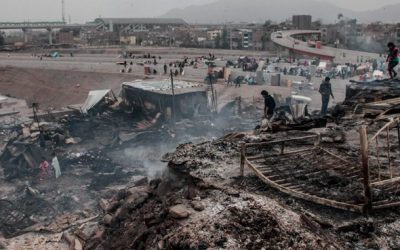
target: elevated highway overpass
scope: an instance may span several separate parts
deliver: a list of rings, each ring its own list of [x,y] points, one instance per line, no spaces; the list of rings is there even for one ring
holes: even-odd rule
[[[84,24],[68,24],[64,22],[0,22],[0,30],[4,30],[21,29],[23,30],[28,29],[52,29],[71,28],[84,28],[97,27],[95,26],[99,24],[94,23]]]
[[[0,30],[22,30],[24,33],[24,42],[28,42],[27,32],[28,30],[41,29],[49,30],[49,42],[51,45],[52,37],[52,29],[59,29],[67,28],[74,29],[84,29],[82,28],[101,30],[107,32],[121,32],[127,34],[133,34],[136,32],[147,32],[156,27],[176,27],[187,26],[187,23],[183,19],[171,18],[97,18],[94,22],[83,24],[69,24],[62,22],[54,21],[56,22],[0,22]]]
[[[309,36],[316,35],[320,36],[321,32],[317,30],[290,30],[288,31],[281,31],[275,32],[271,34],[271,40],[277,45],[288,50],[292,53],[297,54],[313,57],[317,57],[324,60],[334,61],[340,63],[357,63],[357,58],[370,59],[379,59],[379,54],[375,53],[371,53],[352,50],[341,49],[325,46],[320,47],[322,48],[310,47],[308,43],[301,40],[294,38],[297,36]]]
[[[27,33],[28,30],[40,29],[44,29],[49,31],[48,36],[49,34],[49,44],[52,44],[52,30],[55,29],[60,29],[67,28],[72,29],[91,28],[95,27],[99,24],[94,23],[84,24],[68,24],[64,22],[59,22],[55,21],[57,22],[0,22],[0,30],[16,30],[20,29],[23,31],[24,35],[24,43],[28,42],[28,38]]]

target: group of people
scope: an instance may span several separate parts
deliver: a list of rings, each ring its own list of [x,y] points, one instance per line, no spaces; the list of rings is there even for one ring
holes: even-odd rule
[[[320,95],[321,94],[322,99],[321,116],[325,116],[327,112],[329,102],[331,97],[334,99],[334,97],[329,77],[326,77],[324,81],[321,84],[319,90]],[[275,109],[276,107],[276,103],[273,97],[265,90],[264,89],[261,93],[261,94],[264,99],[264,118],[270,119],[274,114]]]
[[[40,172],[39,177],[40,181],[41,181],[50,176],[50,167],[52,167],[54,171],[55,178],[58,179],[61,175],[61,170],[59,162],[57,157],[55,153],[53,153],[52,157],[52,161],[50,165],[48,161],[47,161],[45,157],[43,157],[41,158],[41,162],[39,166]]]
[[[231,74],[229,74],[227,81],[227,86],[233,85],[234,83],[235,87],[235,88],[239,88],[241,87],[241,83],[246,79],[242,76],[237,76],[236,78]]]
[[[388,55],[386,61],[388,64],[388,72],[391,80],[397,77],[397,73],[394,68],[400,63],[400,57],[399,50],[393,42],[389,42],[387,45],[388,49]],[[330,98],[334,99],[334,97],[330,80],[332,80],[328,77],[326,77],[320,86],[319,91],[322,100],[321,113],[320,111],[321,116],[325,116],[327,112]],[[271,104],[273,99],[265,90],[261,93],[265,100],[264,115],[267,117],[272,115],[275,107],[275,103]]]

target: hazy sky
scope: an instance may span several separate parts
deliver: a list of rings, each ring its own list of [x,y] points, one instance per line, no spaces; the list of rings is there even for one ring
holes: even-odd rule
[[[72,22],[80,22],[91,21],[100,16],[105,17],[154,17],[163,14],[173,8],[182,8],[194,4],[202,4],[212,2],[216,0],[65,0],[66,6],[66,15],[71,17]],[[50,20],[61,20],[61,0],[0,0],[0,21],[27,21]],[[400,0],[319,0],[333,3],[341,7],[348,8],[354,10],[361,10],[374,9],[380,7],[385,4],[391,4],[398,3]],[[292,0],[297,2],[302,0]]]

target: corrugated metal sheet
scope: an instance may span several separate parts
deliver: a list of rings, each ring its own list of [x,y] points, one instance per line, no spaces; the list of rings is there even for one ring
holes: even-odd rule
[[[98,104],[101,100],[112,92],[112,90],[108,89],[104,90],[100,90],[90,91],[86,100],[84,104],[81,108],[83,113],[87,114],[89,110],[93,108],[96,104]]]
[[[138,89],[155,93],[171,95],[172,94],[171,83],[169,80],[151,81],[143,81],[140,80],[132,82],[126,82],[122,83],[122,88],[126,87],[131,88]],[[204,92],[206,88],[202,84],[186,82],[182,81],[174,81],[174,90],[176,95],[181,94],[199,92]]]

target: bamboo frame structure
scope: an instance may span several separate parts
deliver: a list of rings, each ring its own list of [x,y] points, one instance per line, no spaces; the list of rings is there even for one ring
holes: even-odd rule
[[[389,131],[392,126],[398,129],[399,148],[400,146],[400,130],[399,126],[400,120],[400,118],[392,118],[370,138],[368,138],[368,126],[360,126],[360,145],[361,161],[360,165],[345,159],[321,147],[319,134],[289,139],[257,143],[242,143],[240,152],[241,156],[240,172],[240,176],[244,176],[244,172],[246,165],[262,181],[268,185],[282,192],[291,196],[318,204],[332,207],[353,212],[357,212],[368,214],[373,210],[391,207],[400,206],[400,201],[382,200],[384,201],[374,201],[371,192],[371,188],[381,188],[385,191],[390,191],[400,183],[400,176],[394,176],[393,165],[391,160],[392,154],[390,153],[391,145],[389,135]],[[364,189],[363,195],[364,199],[363,203],[352,201],[340,201],[323,197],[310,193],[305,190],[306,184],[302,184],[290,183],[294,176],[300,176],[309,177],[318,176],[323,170],[302,169],[293,172],[284,167],[275,165],[260,166],[256,162],[271,157],[284,157],[288,156],[295,157],[308,152],[312,153],[316,151],[321,152],[325,154],[329,157],[336,160],[337,165],[330,168],[340,173],[344,178],[348,178],[359,183]],[[384,178],[382,172],[382,161],[380,157],[379,145],[379,136],[385,134],[386,144],[387,150],[386,154],[389,164],[389,177]],[[279,146],[278,152],[274,154],[250,156],[247,155],[248,149],[268,147],[275,145]],[[287,151],[286,146],[293,142],[314,139],[314,145],[312,146],[293,151]],[[374,143],[377,147],[377,166],[370,164],[370,145]],[[377,170],[377,176],[372,175],[371,170]]]
[[[348,161],[320,147],[320,134],[307,136],[290,139],[280,140],[258,143],[243,143],[241,146],[241,164],[240,175],[244,176],[244,167],[247,166],[251,170],[266,184],[284,193],[292,196],[298,198],[319,204],[353,212],[363,212],[363,206],[361,205],[347,203],[321,197],[307,193],[302,189],[303,185],[290,184],[285,182],[285,179],[274,180],[274,177],[285,176],[285,174],[275,175],[264,174],[268,172],[274,173],[273,169],[267,167],[265,168],[259,167],[251,161],[253,161],[265,158],[264,156],[247,157],[247,149],[253,147],[258,147],[274,145],[279,145],[279,154],[273,154],[268,157],[276,157],[290,155],[295,155],[306,152],[312,152],[316,150],[321,150],[331,156],[345,164],[349,164]],[[313,146],[304,149],[293,151],[285,151],[285,146],[291,142],[308,140],[314,138],[314,142]],[[310,176],[317,175],[322,171],[308,172],[304,170],[302,171],[297,171],[296,174],[300,174],[304,176]],[[289,173],[287,178],[289,179],[293,173]]]

